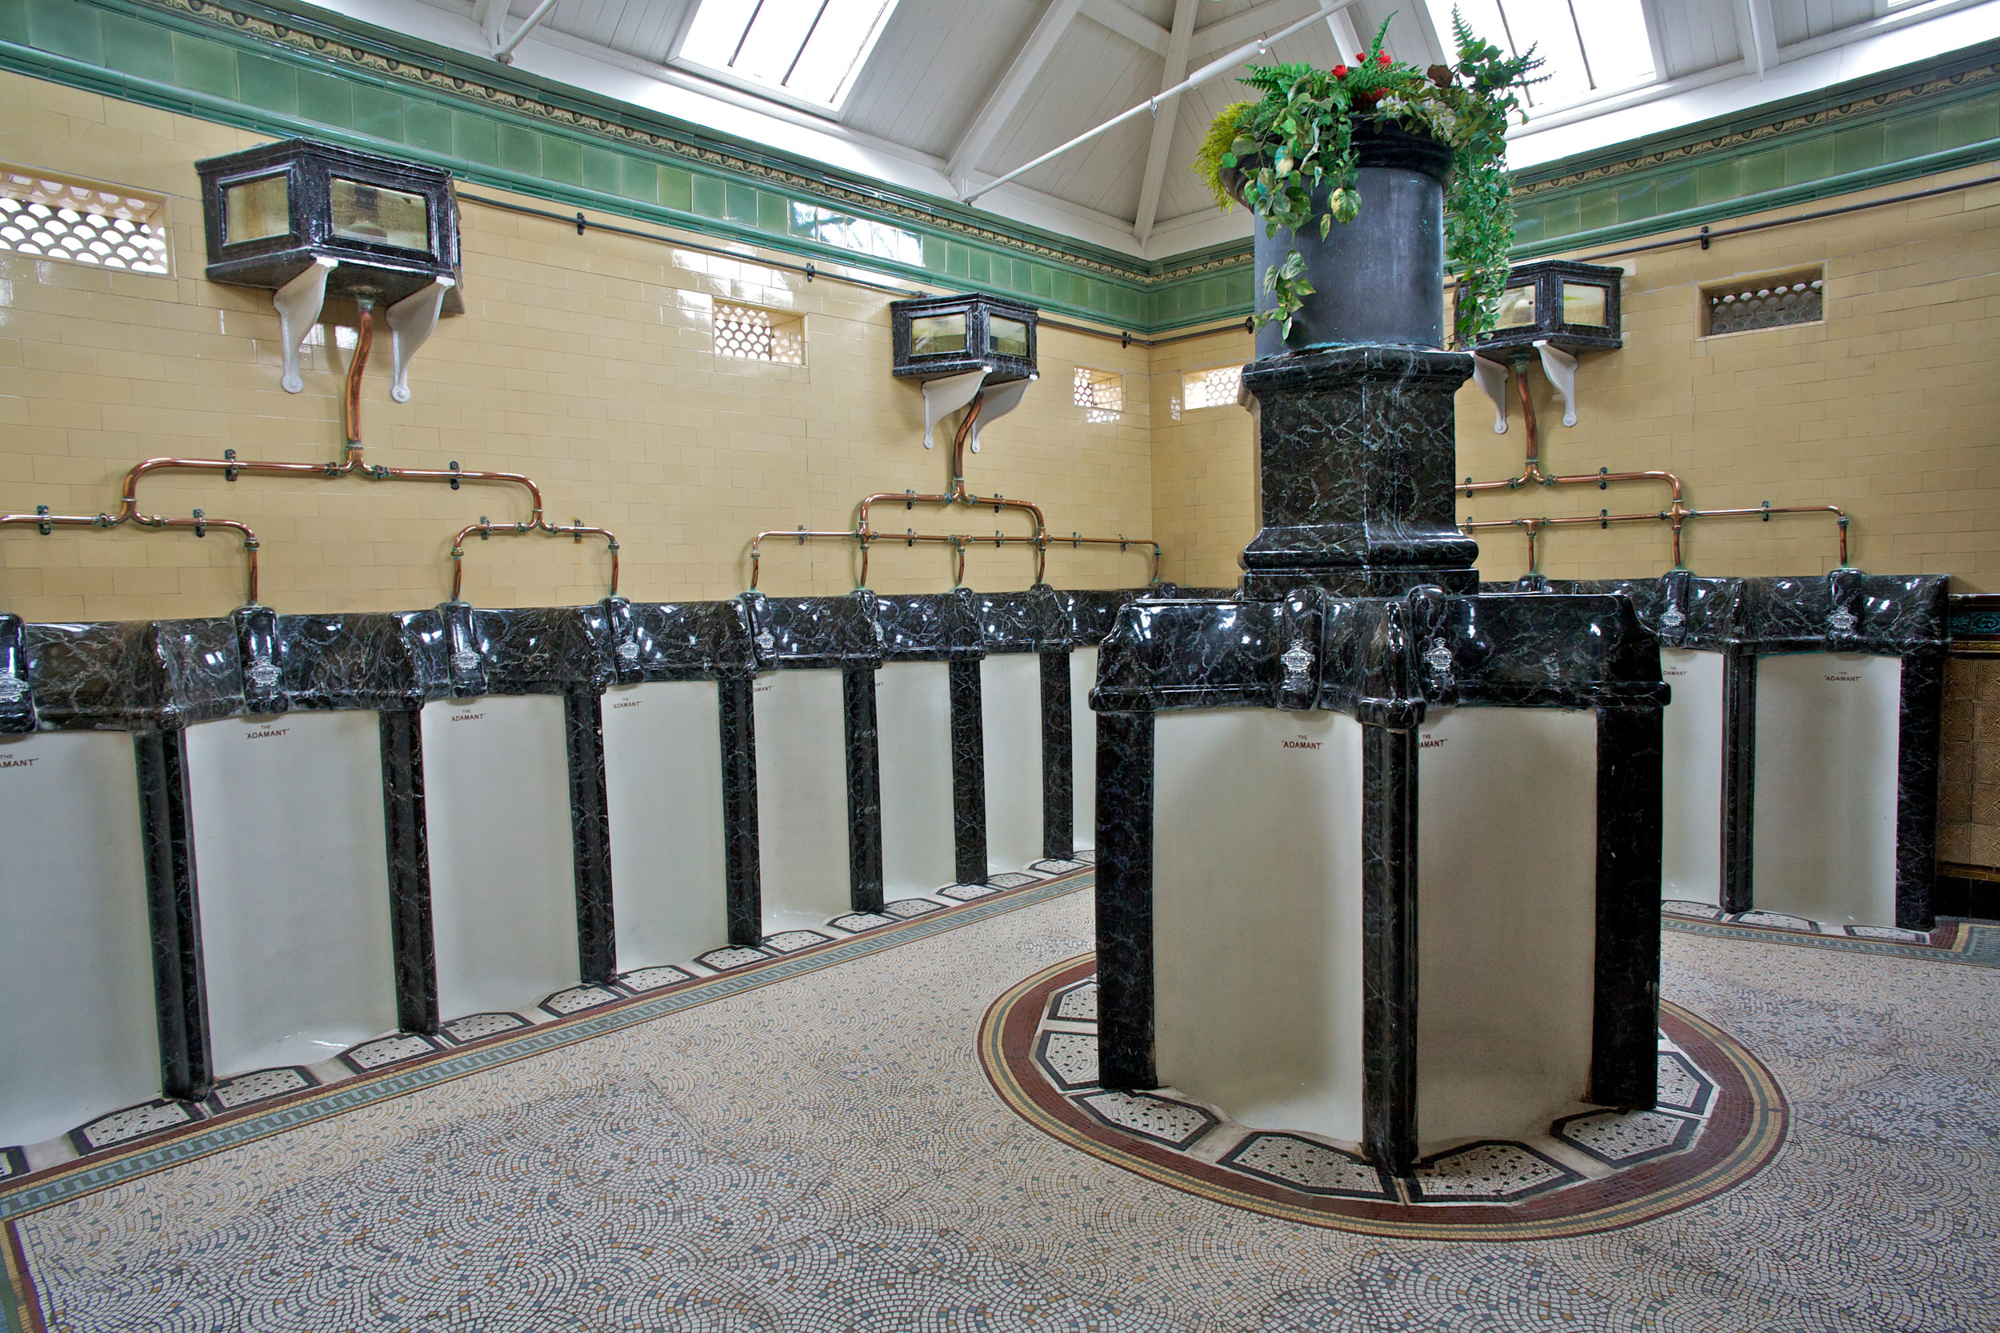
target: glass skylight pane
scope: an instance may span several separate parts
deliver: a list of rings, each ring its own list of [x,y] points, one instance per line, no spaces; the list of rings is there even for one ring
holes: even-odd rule
[[[779,91],[816,106],[838,108],[897,0],[703,0],[679,52],[680,59],[764,88]]]
[[[1533,47],[1547,62],[1541,73],[1548,78],[1529,90],[1526,100],[1531,114],[1651,83],[1656,76],[1641,0],[1426,0],[1441,38],[1451,46],[1450,27],[1454,5],[1477,36],[1518,53]]]

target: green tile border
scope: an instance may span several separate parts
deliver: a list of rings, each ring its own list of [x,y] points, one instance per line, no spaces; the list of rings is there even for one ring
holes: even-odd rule
[[[1151,263],[787,155],[290,0],[0,0],[0,68],[266,134],[308,135],[446,165],[466,182],[892,276],[918,287],[976,288],[1032,300],[1051,313],[1149,335],[1237,320],[1252,309],[1254,291],[1247,240]],[[1596,247],[2000,159],[2000,42],[1944,62],[1910,68],[1763,109],[1739,123],[1715,122],[1520,173],[1516,178],[1517,257]]]

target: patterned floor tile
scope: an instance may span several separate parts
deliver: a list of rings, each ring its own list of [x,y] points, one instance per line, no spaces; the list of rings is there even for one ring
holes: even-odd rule
[[[941,896],[948,897],[963,902],[990,896],[998,891],[986,884],[957,884],[939,890]]]
[[[714,971],[722,972],[769,960],[773,956],[759,949],[739,946],[728,946],[698,955],[694,961]]]
[[[885,904],[884,910],[888,915],[905,920],[945,909],[942,904],[923,899],[902,899]]]
[[[1410,1183],[1412,1198],[1429,1201],[1448,1200],[1460,1203],[1517,1201],[1583,1179],[1580,1175],[1521,1144],[1510,1142],[1486,1142],[1463,1146],[1419,1163],[1412,1171]]]
[[[215,1113],[318,1086],[318,1080],[302,1067],[287,1067],[256,1071],[217,1083],[208,1101],[209,1112]]]
[[[1039,882],[1039,877],[1032,875],[1012,872],[990,875],[987,883],[996,890],[1012,889]]]
[[[1681,1112],[1696,1117],[1706,1116],[1715,1092],[1714,1083],[1682,1053],[1663,1051],[1659,1057],[1656,1105],[1661,1109]]]
[[[562,990],[547,997],[539,1004],[543,1010],[557,1016],[566,1016],[613,1002],[621,998],[615,991],[595,985],[585,985]]]
[[[1808,919],[1792,915],[1766,911],[1752,911],[1727,916],[1723,918],[1733,925],[1754,926],[1819,933],[1818,924]]]
[[[397,1033],[356,1046],[343,1053],[340,1060],[359,1073],[366,1073],[391,1064],[432,1054],[441,1048],[429,1038],[415,1033]]]
[[[89,1153],[135,1140],[160,1131],[192,1123],[204,1117],[199,1107],[183,1102],[160,1099],[109,1114],[72,1131],[69,1137],[80,1153]]]
[[[1680,900],[1665,900],[1662,904],[1662,911],[1677,916],[1708,920],[1717,919],[1721,914],[1718,908],[1711,904]]]
[[[1108,1090],[1080,1096],[1077,1101],[1106,1124],[1179,1150],[1186,1150],[1220,1123],[1214,1115],[1201,1108],[1145,1093],[1131,1093]]]
[[[1261,1132],[1252,1134],[1220,1159],[1221,1165],[1310,1194],[1349,1198],[1394,1198],[1392,1188],[1376,1166],[1351,1153],[1290,1133]]]
[[[1093,1034],[1049,1032],[1042,1035],[1037,1045],[1036,1057],[1044,1072],[1057,1087],[1066,1091],[1095,1086],[1099,1078],[1097,1037]]]
[[[1604,1111],[1563,1118],[1553,1128],[1557,1137],[1607,1165],[1623,1166],[1686,1149],[1695,1141],[1701,1121],[1658,1111],[1617,1112]]]
[[[859,912],[844,915],[832,919],[828,924],[842,930],[857,933],[894,924],[894,918],[879,913],[869,912]]]
[[[786,954],[830,942],[832,937],[815,931],[800,929],[765,936],[760,942],[761,947],[773,953]]]
[[[631,994],[643,994],[693,979],[692,975],[680,968],[671,966],[655,966],[639,969],[619,976],[614,983]]]
[[[1048,874],[1060,874],[1084,868],[1087,862],[1071,859],[1050,858],[1030,863],[1028,869]]]
[[[441,1033],[451,1041],[462,1044],[530,1025],[528,1020],[517,1014],[508,1012],[492,1012],[464,1016],[441,1025]]]
[[[1096,1022],[1098,1018],[1098,984],[1094,980],[1081,983],[1058,992],[1051,1000],[1050,1017],[1061,1020],[1079,1022]]]
[[[1930,938],[1929,932],[1878,926],[1850,926],[1845,929],[1848,935],[1858,938],[1883,940],[1901,943],[1916,944],[1928,943]]]

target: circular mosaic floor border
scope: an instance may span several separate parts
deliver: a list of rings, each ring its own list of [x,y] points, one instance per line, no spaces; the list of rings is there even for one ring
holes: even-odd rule
[[[1057,1140],[1147,1178],[1214,1201],[1287,1220],[1354,1233],[1425,1239],[1506,1240],[1572,1236],[1625,1228],[1696,1204],[1739,1185],[1767,1165],[1783,1141],[1788,1114],[1782,1093],[1766,1068],[1735,1039],[1687,1010],[1661,1002],[1661,1031],[1716,1085],[1704,1124],[1692,1147],[1664,1150],[1602,1177],[1575,1181],[1507,1203],[1406,1202],[1310,1192],[1172,1150],[1159,1127],[1151,1140],[1089,1115],[1074,1094],[1089,1083],[1077,1082],[1066,1096],[1036,1064],[1044,1017],[1057,996],[1095,978],[1094,955],[1055,964],[1008,989],[985,1013],[978,1039],[978,1056],[991,1085],[1016,1113]],[[1200,1109],[1162,1101],[1160,1107],[1213,1121]]]

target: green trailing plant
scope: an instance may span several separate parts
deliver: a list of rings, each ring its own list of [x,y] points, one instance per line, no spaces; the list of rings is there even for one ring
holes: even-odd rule
[[[1509,182],[1505,170],[1505,131],[1543,60],[1531,50],[1517,57],[1477,37],[1454,10],[1457,63],[1419,69],[1395,60],[1382,48],[1389,24],[1385,19],[1368,51],[1327,71],[1302,62],[1250,67],[1242,82],[1262,96],[1230,105],[1215,118],[1191,166],[1210,186],[1223,207],[1240,202],[1261,220],[1269,237],[1282,227],[1297,235],[1315,227],[1322,240],[1359,213],[1358,162],[1353,136],[1359,126],[1391,127],[1436,139],[1452,148],[1453,166],[1444,205],[1446,258],[1461,274],[1455,313],[1454,346],[1467,346],[1492,328],[1506,280],[1513,232]],[[1296,248],[1262,274],[1263,289],[1274,296],[1274,308],[1258,313],[1259,324],[1276,320],[1286,338],[1303,300],[1314,292]],[[1325,190],[1324,210],[1314,201]]]

